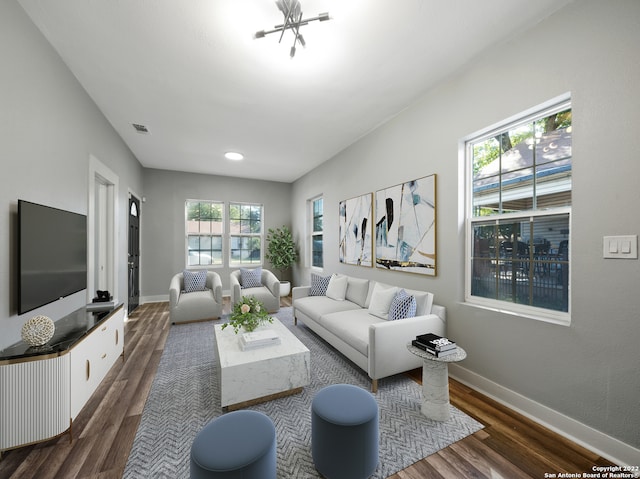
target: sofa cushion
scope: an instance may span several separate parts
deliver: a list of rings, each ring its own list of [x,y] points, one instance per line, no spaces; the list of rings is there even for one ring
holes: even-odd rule
[[[398,288],[394,286],[388,286],[381,283],[376,283],[373,289],[368,309],[372,312],[378,315],[381,314],[387,314],[391,305],[391,303],[397,292]]]
[[[361,308],[358,305],[349,301],[337,301],[324,296],[307,296],[295,300],[295,309],[306,315],[314,321],[318,322],[323,315],[335,312],[356,310]]]
[[[311,273],[311,285],[309,295],[312,296],[325,296],[326,292],[331,276],[324,277],[314,273]]]
[[[261,287],[262,285],[261,279],[262,273],[262,269],[260,267],[252,269],[242,268],[240,269],[241,279],[240,283],[242,288],[248,288]]]
[[[412,296],[416,297],[416,316],[419,316],[431,314],[432,310],[433,303],[434,297],[433,293],[422,291],[406,289],[407,293]]]
[[[384,321],[369,314],[367,309],[359,309],[355,311],[339,312],[324,315],[319,319],[319,324],[351,346],[362,354],[368,357],[369,339],[369,325]]]
[[[346,294],[346,299],[355,303],[364,308],[366,303],[367,296],[369,288],[369,282],[368,280],[350,277],[348,277],[348,284]]]
[[[210,303],[212,299],[212,292],[209,288],[201,291],[194,291],[189,294],[180,295],[178,301],[178,305],[183,307],[191,305],[195,308],[198,308],[198,305],[202,306],[205,305],[210,307]]]
[[[416,308],[417,304],[414,296],[410,296],[404,289],[400,289],[394,298],[391,304],[388,315],[388,320],[396,320],[414,317],[416,313]]]
[[[262,286],[250,288],[243,288],[242,293],[242,297],[253,297],[259,301],[262,302],[264,307],[268,310],[268,303],[273,299],[273,295],[267,286]]]
[[[184,291],[187,293],[205,290],[207,275],[207,270],[201,270],[195,271],[183,270]]]
[[[346,291],[348,283],[348,277],[341,275],[335,274],[332,275],[327,288],[326,295],[329,298],[339,301],[345,300],[346,295]]]

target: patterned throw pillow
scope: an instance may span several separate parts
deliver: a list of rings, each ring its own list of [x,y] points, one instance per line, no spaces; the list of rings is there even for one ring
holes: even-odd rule
[[[197,291],[204,291],[206,286],[207,271],[205,270],[193,271],[185,270],[183,271],[184,281],[184,291],[187,293]]]
[[[311,273],[311,286],[309,296],[324,296],[328,287],[331,276],[323,277],[314,273]]]
[[[261,268],[252,268],[254,269],[241,268],[240,272],[241,274],[241,286],[243,289],[245,288],[262,287],[261,278],[262,273]]]
[[[404,289],[401,289],[394,298],[390,306],[388,318],[390,320],[396,320],[414,317],[416,313],[417,303],[415,297],[408,295]]]

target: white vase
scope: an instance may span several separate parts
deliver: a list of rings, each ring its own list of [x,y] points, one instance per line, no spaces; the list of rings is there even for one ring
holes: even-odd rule
[[[284,297],[289,295],[291,290],[291,283],[288,281],[280,281],[280,297]]]

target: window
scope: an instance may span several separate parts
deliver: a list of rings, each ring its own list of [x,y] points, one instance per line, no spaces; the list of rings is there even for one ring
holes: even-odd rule
[[[311,231],[311,261],[312,267],[323,268],[323,198],[318,198],[313,200],[312,201],[311,214],[312,218]]]
[[[564,97],[563,101],[541,108],[535,112],[470,139],[466,142],[465,160],[468,173],[465,298],[467,302],[554,322],[569,324],[569,262],[572,167],[572,116],[570,100]]]
[[[224,204],[220,202],[193,200],[186,200],[186,209],[187,266],[197,266],[222,265],[222,248],[224,228]]]
[[[262,217],[263,209],[262,205],[252,204],[245,204],[231,203],[229,207],[230,254],[230,262],[234,264],[261,264],[262,258],[261,249],[263,238],[263,234]]]

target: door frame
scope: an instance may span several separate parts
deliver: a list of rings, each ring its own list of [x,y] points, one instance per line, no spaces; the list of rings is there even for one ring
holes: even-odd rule
[[[95,294],[96,282],[96,270],[99,266],[96,262],[96,252],[100,251],[104,260],[104,277],[106,281],[106,289],[112,294],[114,303],[118,303],[118,275],[118,246],[117,235],[118,213],[117,203],[119,194],[119,177],[98,159],[90,153],[89,160],[88,207],[87,264],[88,268],[87,289],[87,303],[91,302]],[[105,234],[98,234],[100,224],[106,229]],[[104,194],[98,195],[98,191],[104,186]]]

